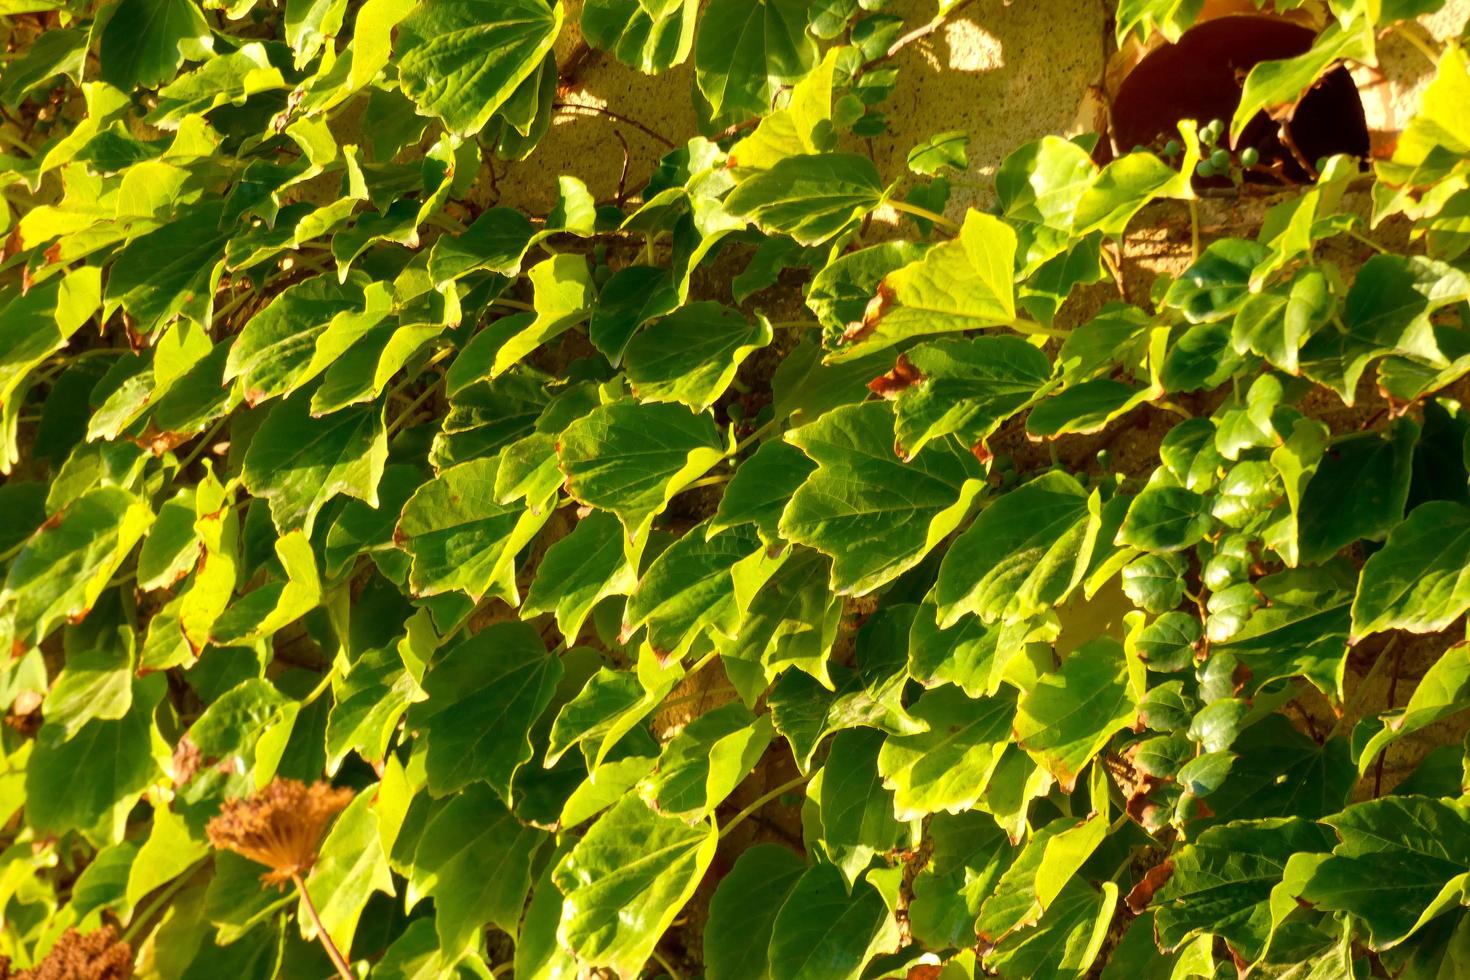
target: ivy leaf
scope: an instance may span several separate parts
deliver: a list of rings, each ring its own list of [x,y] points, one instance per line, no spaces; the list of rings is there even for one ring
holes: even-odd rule
[[[970,210],[956,238],[928,250],[923,257],[884,275],[877,288],[877,299],[866,308],[860,327],[843,335],[845,344],[833,359],[848,359],[897,344],[911,337],[1005,325],[1015,320],[1014,265],[1017,244],[1015,232],[1005,223],[986,213]]]
[[[515,604],[519,598],[515,575],[515,558],[546,521],[550,512],[523,508],[519,502],[501,505],[495,493],[497,475],[502,464],[500,457],[474,460],[451,467],[417,489],[405,505],[394,534],[394,540],[413,560],[408,582],[416,595],[437,595],[451,591],[462,591],[478,602],[489,593]]]
[[[707,414],[695,414],[676,404],[645,404],[629,399],[604,405],[565,428],[556,447],[569,494],[586,505],[615,513],[622,522],[629,542],[643,542],[654,519],[678,492],[725,457],[714,424]]]
[[[982,488],[979,468],[974,458],[947,445],[935,446],[905,464],[892,453],[893,411],[888,405],[872,402],[838,408],[810,424],[788,432],[786,437],[818,465],[793,496],[782,515],[779,528],[783,537],[825,553],[833,559],[832,589],[842,595],[865,595],[916,564],[962,521]]]
[[[592,46],[612,53],[622,62],[646,74],[656,74],[685,61],[693,47],[697,4],[689,0],[680,0],[659,10],[654,10],[641,0],[591,0],[583,5],[580,23],[583,35]]]
[[[998,498],[984,509],[967,530],[955,540],[945,555],[934,592],[941,629],[947,629],[972,612],[986,623],[1021,621],[1059,601],[1080,580],[1090,547],[1084,548],[1088,519],[1088,496],[1074,478],[1054,470]]]
[[[774,334],[769,321],[759,314],[753,323],[737,311],[716,302],[703,301],[690,304],[636,333],[624,350],[624,369],[635,395],[646,402],[677,401],[700,413],[707,409],[725,393],[744,359],[770,343]]]
[[[327,769],[334,773],[349,751],[356,751],[368,762],[382,762],[403,713],[411,703],[422,700],[425,696],[412,674],[406,669],[402,657],[394,647],[386,646],[361,653],[335,692],[326,727]]]
[[[879,952],[888,952],[900,944],[897,926],[879,891],[865,880],[854,885],[850,893],[841,871],[832,864],[818,864],[808,868],[789,893],[774,921],[769,947],[770,976],[794,980],[857,980],[866,964]]]
[[[377,489],[389,453],[382,411],[374,408],[339,412],[320,420],[311,416],[307,396],[296,395],[277,404],[251,441],[245,457],[242,479],[252,494],[270,501],[273,520],[282,533],[299,527],[309,536],[320,508],[338,494],[348,494],[375,508],[379,505]]]
[[[60,835],[72,830],[91,832],[106,842],[121,841],[127,815],[145,789],[159,773],[156,752],[160,741],[152,717],[167,685],[160,675],[135,680],[130,709],[119,720],[91,720],[69,739],[63,726],[53,723],[42,724],[24,771],[25,823],[41,831]],[[110,764],[94,771],[88,762],[106,758]],[[86,779],[76,779],[76,773],[89,773]]]
[[[1470,564],[1470,509],[1450,501],[1432,501],[1415,508],[1403,522],[1390,533],[1385,547],[1370,557],[1363,568],[1352,606],[1352,637],[1356,639],[1389,629],[1402,629],[1417,633],[1433,633],[1444,629],[1470,607],[1470,580],[1465,573]]]
[[[884,276],[919,259],[928,250],[926,245],[902,241],[883,243],[840,255],[832,260],[815,274],[806,293],[806,304],[828,330],[839,331],[859,326],[867,307]]]
[[[1232,143],[1238,140],[1246,125],[1261,111],[1285,105],[1294,105],[1331,65],[1343,59],[1372,64],[1374,60],[1373,34],[1367,17],[1356,17],[1347,22],[1332,21],[1308,51],[1293,58],[1263,61],[1253,66],[1246,78],[1239,103],[1231,120],[1230,133]]]
[[[1084,765],[1103,748],[1118,729],[1133,722],[1137,704],[1137,694],[1128,680],[1126,658],[1121,645],[1111,638],[1101,637],[1088,641],[1065,658],[1059,670],[1042,675],[1018,704],[1014,731],[1017,744],[1055,776],[1066,792],[1070,792]]]
[[[1401,523],[1408,495],[1414,448],[1419,436],[1419,426],[1410,419],[1396,420],[1385,437],[1373,432],[1351,435],[1331,442],[1302,493],[1298,527],[1300,561],[1320,563],[1356,540],[1380,538]]]
[[[1370,946],[1378,950],[1401,942],[1446,908],[1456,906],[1470,873],[1470,812],[1460,802],[1412,796],[1390,796],[1353,805],[1323,821],[1336,831],[1340,840],[1330,857],[1316,865],[1300,890],[1299,898],[1323,910],[1349,912],[1361,918],[1368,928]]]
[[[867,848],[881,852],[892,849],[899,840],[904,825],[895,817],[893,794],[883,787],[879,767],[880,753],[886,740],[882,733],[869,729],[851,729],[836,733],[827,760],[808,792],[819,809],[824,843],[840,848]]]
[[[736,860],[732,869],[721,880],[710,902],[709,917],[704,930],[703,957],[708,980],[750,980],[771,976],[767,951],[776,916],[805,870],[803,860],[790,850],[772,843],[759,843],[743,851]]]
[[[154,332],[181,313],[206,323],[231,228],[221,228],[222,214],[220,207],[207,205],[193,209],[161,227],[133,239],[122,249],[110,270],[103,294],[108,303],[118,302],[137,321],[143,333]]]
[[[408,883],[405,902],[410,909],[423,898],[434,899],[435,921],[441,951],[452,960],[477,945],[479,933],[487,921],[515,938],[532,881],[532,865],[548,834],[519,823],[488,786],[473,783],[455,795],[429,819],[419,839],[406,875]]]
[[[408,724],[421,731],[428,744],[425,756],[429,790],[436,796],[452,793],[483,779],[509,804],[511,780],[517,770],[533,756],[529,732],[549,703],[563,672],[560,662],[548,654],[537,632],[529,625],[514,621],[493,624],[439,655],[430,666],[422,685],[429,699],[409,709]]]
[[[152,87],[171,79],[185,59],[201,59],[211,52],[213,38],[208,24],[199,8],[188,0],[120,0],[101,32],[99,44],[100,78],[109,84],[125,92],[140,86]]]
[[[640,326],[657,317],[674,313],[679,305],[679,297],[668,270],[653,266],[638,265],[626,267],[615,272],[601,288],[588,328],[588,339],[615,366],[620,364],[630,341]]]
[[[838,235],[881,203],[883,196],[882,180],[870,158],[851,153],[820,153],[787,157],[746,178],[724,199],[724,208],[730,215],[746,218],[768,234],[787,234],[803,245],[818,245]],[[778,4],[769,2],[754,9],[771,9]],[[706,14],[705,25],[708,30],[710,15]]]
[[[984,790],[1009,740],[1012,722],[1016,715],[1016,704],[1012,695],[999,695],[974,701],[958,688],[946,685],[926,692],[910,709],[912,716],[929,727],[927,732],[905,736],[888,736],[878,757],[878,767],[886,785],[895,791],[894,812],[900,820],[912,820],[940,810],[955,813],[972,808]]]
[[[1380,753],[1390,744],[1470,707],[1470,647],[1458,645],[1447,649],[1423,675],[1402,711],[1390,714],[1381,728],[1364,744],[1358,757],[1359,773],[1366,773]]]
[[[649,646],[662,658],[679,657],[707,630],[727,637],[736,631],[744,602],[761,580],[769,576],[776,566],[767,559],[758,537],[747,527],[740,527],[711,536],[693,532],[675,541],[652,562],[627,602],[621,636],[630,639],[637,630],[647,625]]]
[[[1299,853],[1324,853],[1332,846],[1331,836],[1321,825],[1295,817],[1283,819],[1241,821],[1205,830],[1195,842],[1184,847],[1172,857],[1173,873],[1165,885],[1154,894],[1155,928],[1161,947],[1175,950],[1197,935],[1210,934],[1221,936],[1244,962],[1253,962],[1264,955],[1273,927],[1270,903],[1272,889],[1280,883],[1288,859]]]
[[[1118,887],[1113,881],[1104,882],[1099,891],[1075,879],[1068,882],[1035,929],[1012,933],[985,956],[985,966],[1001,975],[1080,978],[1086,976],[1107,940],[1118,898]]]
[[[712,535],[728,528],[747,523],[754,524],[762,539],[771,545],[778,540],[778,522],[787,502],[816,467],[807,456],[791,444],[781,440],[771,440],[760,444],[756,451],[739,466],[721,498],[716,514],[707,527],[707,533]]]
[[[231,347],[225,369],[225,381],[239,379],[247,403],[255,405],[269,398],[288,393],[308,381],[317,341],[337,315],[355,309],[358,302],[356,289],[339,283],[332,276],[319,276],[286,288],[248,321]]]
[[[806,4],[800,0],[773,0],[755,5],[739,0],[714,0],[699,18],[699,30],[695,44],[696,84],[715,117],[761,116],[768,113],[777,90],[800,80],[817,63],[817,46],[806,33]]]
[[[572,747],[588,742],[586,750],[595,767],[600,765],[611,743],[625,734],[655,706],[650,703],[649,694],[636,674],[628,671],[616,671],[602,667],[586,682],[575,696],[560,708],[552,725],[545,760],[546,766],[552,766]]]
[[[122,563],[152,524],[155,517],[146,502],[124,488],[104,486],[87,492],[53,516],[26,543],[9,565],[0,596],[0,649],[8,649],[14,657],[45,638],[63,620],[79,620],[88,613]]]
[[[587,617],[600,600],[612,595],[627,595],[637,583],[636,571],[624,555],[622,530],[616,517],[604,511],[592,511],[578,522],[569,535],[553,544],[542,559],[522,609],[522,616],[528,618],[546,612],[553,612],[562,635],[569,638],[578,636]]]
[[[1154,552],[1168,553],[1192,546],[1204,536],[1211,524],[1207,498],[1181,487],[1156,486],[1147,488],[1133,499],[1117,537],[1117,543]]]
[[[827,590],[831,562],[822,554],[797,547],[761,587],[742,614],[736,639],[721,649],[722,662],[731,681],[749,704],[753,703],[770,679],[790,667],[801,670],[829,688],[833,685],[828,669],[828,658],[841,624],[842,601]]]
[[[637,797],[627,797],[600,818],[555,869],[551,878],[565,897],[557,938],[585,964],[608,967],[623,976],[637,976],[659,939],[692,895],[714,856],[719,834],[711,821],[691,825],[679,819],[657,815]]]
[[[1065,887],[1106,836],[1107,820],[1101,813],[1084,820],[1060,817],[1035,830],[1020,853],[1006,870],[982,907],[974,929],[982,939],[995,944],[1020,929],[1035,924],[1064,892]]]
[[[541,0],[427,0],[398,25],[398,78],[404,94],[413,100],[421,114],[439,116],[452,131],[464,135],[477,134],[512,95],[521,82],[535,72],[561,30],[564,9],[560,2],[549,5]]]
[[[372,806],[375,793],[366,790],[359,794],[337,819],[319,849],[319,856],[305,883],[306,892],[315,906],[323,927],[338,948],[350,950],[364,909],[375,891],[394,896],[395,887],[380,833],[379,815]],[[303,901],[298,907],[297,919],[304,930],[316,930]]]
[[[1157,395],[1151,388],[1138,388],[1110,378],[1097,378],[1072,385],[1042,401],[1031,411],[1026,422],[1026,431],[1029,436],[1041,438],[1054,438],[1060,435],[1075,433],[1088,434],[1100,431],[1110,423]]]
[[[430,252],[428,270],[435,283],[449,282],[480,269],[487,269],[500,275],[511,276],[518,273],[525,253],[532,244],[535,236],[535,228],[521,212],[509,207],[486,208],[462,234],[444,235],[435,240]]]
[[[769,713],[756,717],[741,702],[732,702],[705,712],[692,720],[666,745],[658,760],[655,770],[644,782],[640,791],[644,799],[659,814],[677,817],[691,823],[701,820],[712,812],[754,768],[771,740],[773,730]]]
[[[981,447],[1000,424],[1035,400],[1050,377],[1053,369],[1045,354],[1022,339],[1010,337],[978,337],[962,340],[943,340],[918,346],[902,355],[911,369],[905,368],[896,379],[905,385],[893,395],[896,440],[906,459],[910,459],[932,440],[953,433],[970,446]]]
[[[1172,283],[1164,297],[1164,305],[1179,310],[1190,323],[1209,323],[1226,319],[1239,310],[1249,294],[1251,272],[1267,253],[1267,249],[1258,243],[1244,239],[1224,238],[1210,243],[1183,275]]]

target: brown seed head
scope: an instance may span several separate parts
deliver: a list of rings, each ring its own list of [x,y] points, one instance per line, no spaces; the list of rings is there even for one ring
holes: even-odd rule
[[[0,965],[0,977],[10,976],[15,980],[130,980],[134,973],[132,949],[128,943],[120,940],[112,926],[106,926],[85,935],[69,928],[56,942],[44,960],[31,969],[10,973],[8,963]]]
[[[233,851],[271,869],[261,879],[268,883],[282,885],[294,876],[305,874],[316,860],[318,846],[327,825],[354,798],[351,790],[333,787],[323,781],[307,785],[295,780],[277,778],[249,798],[226,801],[219,815],[208,823],[207,834],[214,848]]]

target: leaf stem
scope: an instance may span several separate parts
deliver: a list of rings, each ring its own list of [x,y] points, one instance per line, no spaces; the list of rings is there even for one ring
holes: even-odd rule
[[[314,927],[318,938],[342,980],[355,980],[345,959],[324,927],[314,904],[299,874],[292,874],[291,879],[298,891]]]
[[[805,784],[808,780],[809,776],[801,776],[782,784],[762,795],[738,813],[720,829],[718,838],[722,839],[742,822],[757,811],[767,803],[789,791]]]
[[[1350,228],[1345,231],[1348,236],[1362,244],[1372,249],[1379,254],[1387,254],[1388,250],[1383,246],[1353,229]]]
[[[204,859],[200,859],[191,865],[164,888],[158,894],[141,912],[133,916],[127,928],[121,936],[123,942],[132,944],[144,925],[152,919],[188,882],[202,864]]]
[[[936,212],[897,198],[890,198],[886,202],[890,207],[899,212],[928,221],[953,235],[957,235],[961,230],[960,224]]]
[[[1069,331],[1048,327],[1026,317],[1016,317],[1007,325],[1017,332],[1026,335],[1032,335],[1056,338],[1065,338],[1070,335]]]
[[[733,448],[726,455],[727,459],[738,455],[751,444],[770,432],[778,423],[779,419],[773,418],[757,428],[743,439],[739,440]]]

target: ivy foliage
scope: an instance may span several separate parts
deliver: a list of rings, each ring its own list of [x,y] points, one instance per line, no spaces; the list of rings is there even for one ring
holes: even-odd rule
[[[1403,781],[1381,781],[1385,752],[1470,707],[1470,421],[1457,397],[1470,363],[1470,60],[1459,43],[1430,47],[1407,20],[1440,8],[1435,0],[1338,1],[1310,52],[1250,70],[1235,117],[1096,163],[1096,136],[1049,136],[1016,149],[994,175],[991,210],[945,208],[968,168],[964,133],[936,133],[887,174],[864,152],[897,85],[890,53],[966,4],[942,0],[931,23],[906,23],[876,0],[585,0],[576,16],[594,53],[650,74],[692,61],[700,136],[658,159],[646,187],[599,202],[572,172],[548,214],[493,203],[487,170],[522,165],[562,111],[557,44],[575,13],[557,0],[9,0],[10,52],[1,81],[5,246],[0,302],[0,472],[0,954],[27,968],[106,924],[145,977],[549,977],[701,973],[712,980],[1011,977],[1463,977],[1470,955],[1470,812],[1463,748],[1442,744]],[[1383,31],[1410,32],[1437,64],[1416,116],[1381,159],[1328,158],[1241,237],[1199,228],[1182,271],[1105,303],[1127,229],[1198,212],[1194,170],[1241,172],[1220,148],[1262,109],[1279,114],[1341,60],[1370,64]],[[1180,36],[1201,4],[1121,0],[1117,37]],[[283,821],[298,849],[249,843],[247,814]],[[1421,652],[1423,678],[1372,702],[1409,648]]]

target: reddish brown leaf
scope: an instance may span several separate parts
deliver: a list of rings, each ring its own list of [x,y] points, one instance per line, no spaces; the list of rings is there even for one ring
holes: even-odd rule
[[[1125,900],[1130,910],[1136,915],[1141,914],[1151,902],[1156,891],[1168,881],[1174,872],[1172,861],[1167,860],[1148,870],[1129,892]]]
[[[905,355],[900,354],[893,369],[871,380],[867,386],[872,393],[892,400],[901,392],[922,381],[924,376]]]

